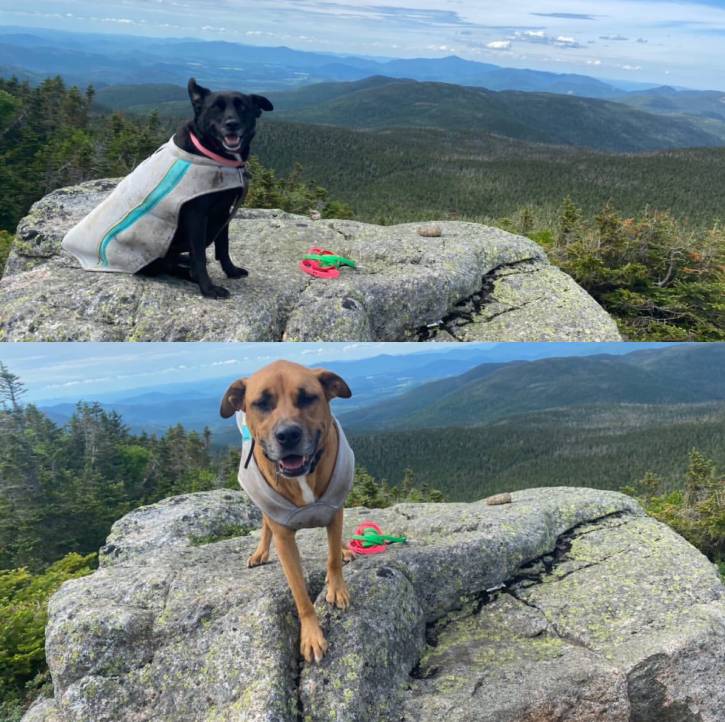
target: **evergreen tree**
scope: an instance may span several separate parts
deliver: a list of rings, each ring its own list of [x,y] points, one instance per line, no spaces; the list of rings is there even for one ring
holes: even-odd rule
[[[20,400],[26,392],[25,388],[19,377],[14,374],[0,360],[0,401],[4,408],[8,407],[10,411],[16,414],[21,411]]]
[[[582,212],[574,203],[570,196],[566,196],[563,201],[560,211],[559,222],[558,243],[565,247],[581,240],[582,226]]]

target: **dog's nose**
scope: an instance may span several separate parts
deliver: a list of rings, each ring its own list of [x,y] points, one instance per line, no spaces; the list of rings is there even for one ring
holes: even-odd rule
[[[275,432],[275,438],[282,447],[291,448],[298,444],[302,436],[302,431],[301,427],[295,424],[280,425]]]
[[[224,122],[224,126],[225,130],[232,132],[240,130],[241,126],[240,122],[235,119],[226,119]]]

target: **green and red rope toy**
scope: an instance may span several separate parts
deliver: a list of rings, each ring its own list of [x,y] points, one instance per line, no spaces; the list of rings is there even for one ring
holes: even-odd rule
[[[406,543],[408,539],[404,536],[397,536],[385,535],[379,525],[372,521],[363,521],[356,529],[348,545],[355,554],[370,555],[384,552],[389,544],[396,543]]]

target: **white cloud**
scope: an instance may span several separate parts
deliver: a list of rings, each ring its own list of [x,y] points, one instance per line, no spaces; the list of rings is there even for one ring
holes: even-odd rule
[[[573,36],[563,35],[552,36],[542,30],[528,30],[526,31],[516,31],[509,38],[510,40],[535,44],[548,45],[563,48],[578,48],[582,46]]]
[[[506,50],[510,48],[512,44],[510,40],[496,40],[486,44],[486,48],[497,50]]]

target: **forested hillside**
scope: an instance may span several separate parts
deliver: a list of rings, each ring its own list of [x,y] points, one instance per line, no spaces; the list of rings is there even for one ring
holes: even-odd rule
[[[601,355],[578,358],[556,358],[504,364],[484,364],[458,376],[425,384],[399,397],[340,416],[353,439],[357,457],[374,475],[397,482],[409,466],[421,482],[435,481],[448,498],[469,501],[488,494],[535,485],[580,485],[616,489],[633,483],[649,470],[660,476],[665,491],[680,477],[689,450],[696,446],[719,464],[725,464],[725,445],[722,432],[725,425],[725,344],[703,344],[634,352],[620,357]]]
[[[375,476],[397,482],[403,477],[404,469],[410,467],[420,483],[435,484],[450,500],[469,501],[499,492],[548,485],[585,486],[618,490],[634,483],[650,470],[663,480],[663,489],[672,490],[685,468],[689,451],[695,446],[721,466],[725,465],[725,448],[722,431],[725,426],[725,402],[708,404],[589,406],[570,409],[554,409],[510,416],[495,422],[469,427],[446,426],[405,431],[393,430],[349,434],[358,461]]]
[[[360,219],[388,223],[415,221],[425,217],[448,217],[491,222],[504,218],[515,219],[523,209],[528,209],[536,226],[553,230],[563,199],[568,196],[582,210],[585,218],[590,220],[609,202],[626,217],[640,216],[647,210],[669,211],[682,225],[684,231],[711,227],[724,212],[718,188],[725,180],[725,149],[695,149],[627,155],[596,153],[588,150],[528,143],[485,133],[413,128],[364,131],[327,126],[296,124],[270,120],[264,124],[255,140],[255,151],[265,163],[279,172],[287,172],[298,162],[305,168],[305,176],[323,185],[336,197],[351,203]]]
[[[602,100],[555,94],[489,90],[442,83],[426,83],[375,76],[359,82],[327,84],[301,88],[291,92],[279,92],[274,95],[276,112],[283,118],[310,123],[365,129],[408,127],[492,133],[530,142],[586,147],[605,151],[628,152],[685,147],[719,146],[725,144],[725,123],[712,117],[709,129],[685,116],[651,114],[619,103]]]

